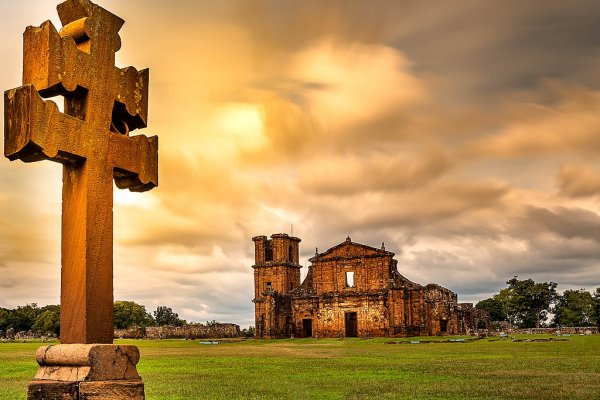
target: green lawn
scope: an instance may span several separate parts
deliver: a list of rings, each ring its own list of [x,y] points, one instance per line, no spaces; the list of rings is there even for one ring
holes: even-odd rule
[[[116,341],[139,346],[142,356],[138,369],[144,380],[147,399],[462,399],[600,399],[600,336],[572,336],[561,342],[519,342],[483,340],[465,343],[386,344],[385,342],[406,342],[406,339],[352,339],[251,341],[214,345],[201,345],[196,341],[167,340],[163,341]],[[26,383],[33,377],[36,367],[33,354],[40,343],[0,343],[0,400],[26,399]]]

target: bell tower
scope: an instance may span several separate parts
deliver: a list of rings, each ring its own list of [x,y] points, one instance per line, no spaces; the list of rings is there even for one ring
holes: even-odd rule
[[[301,239],[282,233],[271,235],[271,240],[264,236],[257,236],[252,239],[255,244],[255,265],[253,265],[254,273],[255,297],[253,301],[255,304],[256,336],[265,338],[278,337],[287,337],[290,330],[291,304],[290,291],[300,285],[299,243]]]

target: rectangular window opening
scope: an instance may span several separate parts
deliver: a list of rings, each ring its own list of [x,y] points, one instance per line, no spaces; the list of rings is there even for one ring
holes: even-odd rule
[[[355,287],[354,278],[354,272],[346,272],[346,287]]]

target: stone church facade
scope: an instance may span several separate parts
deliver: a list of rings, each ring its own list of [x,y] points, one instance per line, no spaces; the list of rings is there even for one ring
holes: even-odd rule
[[[420,285],[409,280],[398,272],[395,254],[386,250],[352,242],[350,238],[322,253],[317,253],[310,260],[307,276],[301,283],[299,256],[299,238],[282,234],[273,234],[270,239],[265,236],[254,237],[255,249],[254,281],[255,287],[255,325],[257,338],[322,337],[396,337],[401,336],[466,334],[476,326],[472,304],[459,304],[455,293],[436,284]]]

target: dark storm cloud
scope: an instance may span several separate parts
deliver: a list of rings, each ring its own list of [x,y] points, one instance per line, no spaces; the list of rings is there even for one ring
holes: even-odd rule
[[[325,36],[331,36],[344,43],[351,42],[374,43],[385,41],[399,24],[403,23],[404,19],[410,18],[410,8],[415,1],[377,0],[366,2],[358,0],[333,0],[325,2],[317,0],[260,0],[252,2],[235,1],[239,22],[252,36],[253,41],[270,53],[279,51],[286,52],[294,51],[312,41]]]
[[[462,94],[455,98],[474,98],[480,101],[488,101],[499,93],[511,88],[534,88],[541,78],[571,78],[582,84],[599,83],[598,75],[578,75],[579,71],[588,69],[590,64],[598,66],[598,48],[600,44],[600,9],[596,0],[558,1],[534,0],[525,2],[516,0],[501,1],[487,0],[464,0],[453,3],[451,8],[445,1],[416,2],[410,10],[408,17],[398,24],[395,45],[404,50],[412,60],[418,60],[419,69],[446,78],[452,88],[461,87]]]
[[[553,233],[567,239],[580,238],[593,240],[600,243],[600,215],[595,212],[589,210],[560,207],[550,210],[542,208],[530,207],[527,213],[527,222],[539,226],[540,230]]]

